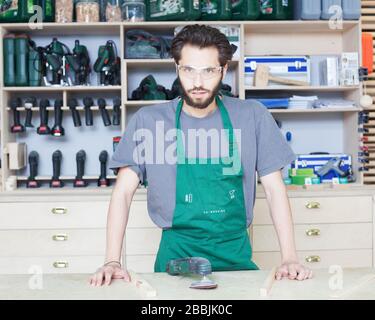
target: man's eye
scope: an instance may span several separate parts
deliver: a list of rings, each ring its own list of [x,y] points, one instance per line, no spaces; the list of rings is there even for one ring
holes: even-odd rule
[[[185,67],[184,66],[183,71],[189,73],[193,72],[193,68],[189,67]]]
[[[205,71],[205,73],[210,74],[214,73],[215,69],[213,68],[207,68],[203,71]]]

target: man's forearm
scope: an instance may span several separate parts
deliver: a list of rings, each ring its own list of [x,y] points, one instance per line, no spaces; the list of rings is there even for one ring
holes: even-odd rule
[[[115,188],[112,195],[109,207],[109,210],[107,218],[106,257],[106,261],[120,261],[123,241],[127,224],[129,213],[130,204],[131,200],[124,198],[123,193],[119,192]]]
[[[278,238],[282,256],[282,261],[292,261],[297,260],[297,257],[295,245],[293,223],[291,211],[288,196],[284,184],[280,184],[279,186],[266,193],[267,200],[271,211],[271,214]]]

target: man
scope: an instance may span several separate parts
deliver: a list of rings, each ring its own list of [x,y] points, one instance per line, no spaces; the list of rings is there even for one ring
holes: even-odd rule
[[[105,264],[89,279],[92,285],[110,284],[112,278],[122,278],[129,282],[129,274],[121,266],[120,260],[123,240],[133,194],[140,183],[147,185],[148,212],[151,218],[163,231],[154,269],[158,272],[165,272],[168,260],[193,256],[205,257],[211,262],[213,271],[258,269],[252,258],[252,251],[247,230],[252,221],[257,171],[264,188],[281,249],[282,263],[276,274],[277,280],[286,277],[290,279],[304,280],[312,277],[312,272],[298,262],[294,240],[291,212],[285,186],[282,178],[281,169],[295,159],[295,155],[283,138],[273,118],[264,106],[255,100],[241,100],[219,94],[220,85],[227,72],[228,62],[232,57],[232,49],[226,37],[216,29],[205,25],[190,25],[182,29],[173,40],[171,51],[182,90],[182,96],[169,102],[142,108],[133,115],[111,160],[110,168],[120,168],[112,195],[108,214],[106,259]],[[210,138],[204,148],[198,148],[196,140],[209,133]]]

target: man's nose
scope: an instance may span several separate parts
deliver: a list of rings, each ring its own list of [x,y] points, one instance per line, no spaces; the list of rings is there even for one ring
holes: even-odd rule
[[[194,86],[197,87],[201,87],[202,83],[201,73],[199,72],[195,75],[194,80]]]

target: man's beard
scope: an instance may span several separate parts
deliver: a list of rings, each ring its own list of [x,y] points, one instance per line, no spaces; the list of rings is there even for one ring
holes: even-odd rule
[[[180,80],[179,79],[180,84],[182,97],[187,104],[192,107],[200,109],[204,109],[210,105],[220,90],[221,86],[221,81],[223,77],[221,75],[221,78],[219,82],[216,87],[212,90],[210,91],[202,87],[194,87],[194,88],[187,91],[185,89],[182,85]],[[195,102],[189,95],[188,93],[190,93],[194,91],[205,91],[209,93],[211,92],[211,94],[204,100],[199,102]]]

